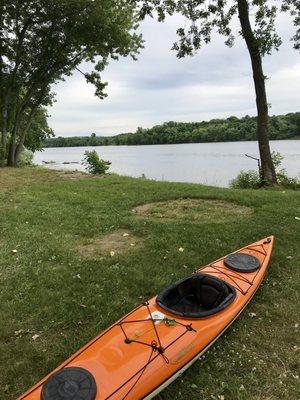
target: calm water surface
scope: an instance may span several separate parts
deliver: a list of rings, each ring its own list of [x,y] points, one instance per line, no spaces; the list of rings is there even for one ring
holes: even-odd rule
[[[257,169],[257,162],[245,157],[245,153],[258,158],[258,147],[256,142],[227,142],[225,143],[209,143],[137,146],[110,146],[59,148],[47,148],[43,151],[35,154],[34,163],[43,165],[43,161],[54,161],[54,164],[46,164],[48,168],[75,170],[84,170],[81,161],[85,151],[95,149],[103,159],[111,161],[110,171],[123,175],[139,177],[143,174],[148,178],[159,180],[182,182],[201,183],[223,187],[227,187],[230,180],[236,176],[240,170]],[[282,141],[271,141],[271,151],[278,151],[284,156],[283,165],[290,176],[300,176],[300,140],[286,140]],[[65,162],[74,162],[78,164],[62,164]]]

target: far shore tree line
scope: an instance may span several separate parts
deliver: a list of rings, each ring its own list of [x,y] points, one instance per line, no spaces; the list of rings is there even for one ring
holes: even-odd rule
[[[280,12],[290,14],[295,30],[292,40],[295,50],[300,50],[300,0],[283,0],[276,2],[272,0],[194,0],[136,0],[111,2],[110,0],[21,0],[7,0],[0,3],[0,166],[16,166],[23,147],[34,143],[34,148],[53,133],[48,127],[35,133],[35,137],[29,140],[30,135],[34,135],[33,125],[46,116],[45,107],[51,106],[54,100],[53,85],[71,75],[75,69],[80,71],[88,83],[95,85],[95,95],[102,99],[106,97],[105,88],[107,83],[102,81],[102,72],[110,60],[128,56],[136,59],[140,49],[144,47],[142,36],[137,30],[139,23],[147,17],[155,18],[161,22],[173,15],[182,15],[184,21],[183,26],[176,29],[178,38],[172,48],[178,58],[195,55],[203,44],[209,44],[216,33],[224,37],[226,46],[232,47],[237,37],[241,37],[248,51],[252,70],[257,112],[256,127],[256,136],[259,146],[262,182],[267,185],[276,185],[277,179],[269,144],[272,124],[268,115],[268,104],[265,84],[266,78],[263,69],[263,57],[280,48],[281,40],[276,31],[275,21]],[[206,135],[201,130],[201,125],[192,130],[197,138]],[[93,68],[92,72],[83,72],[79,67],[82,63]],[[237,19],[240,26],[239,32],[235,33]],[[225,134],[222,128],[218,134]]]
[[[108,137],[102,136],[96,136],[95,132],[88,136],[58,137],[46,139],[43,144],[43,147],[68,147],[91,146],[124,145],[144,145],[167,144],[192,143],[240,141],[250,141],[257,140],[256,123],[257,125],[256,117],[246,116],[242,118],[232,116],[226,119],[213,119],[209,121],[195,122],[188,123],[171,121],[145,129],[140,127],[133,133],[128,133],[120,134]],[[283,115],[271,116],[269,119],[269,136],[271,140],[291,139],[300,138],[300,112]]]

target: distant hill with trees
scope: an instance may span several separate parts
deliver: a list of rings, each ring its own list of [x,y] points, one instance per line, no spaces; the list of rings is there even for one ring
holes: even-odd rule
[[[256,117],[247,116],[240,118],[232,116],[226,119],[213,119],[209,121],[195,122],[188,123],[171,121],[148,128],[137,128],[136,132],[132,133],[130,132],[108,137],[98,136],[94,133],[89,136],[59,137],[46,139],[44,143],[44,147],[66,147],[89,146],[112,145],[142,145],[165,144],[191,143],[214,142],[239,141],[246,141],[257,140],[256,133]],[[300,138],[300,112],[283,115],[271,116],[269,120],[269,131],[270,139],[273,140]]]

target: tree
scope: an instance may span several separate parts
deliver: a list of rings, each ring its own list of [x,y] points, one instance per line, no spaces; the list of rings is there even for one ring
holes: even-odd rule
[[[54,132],[52,130],[49,126],[47,120],[48,115],[46,109],[42,107],[39,107],[36,112],[34,117],[27,131],[27,134],[24,141],[24,147],[34,152],[42,149],[44,141],[49,138],[54,136]],[[22,125],[20,129],[22,132]]]
[[[232,28],[232,23],[234,16],[238,16],[241,29],[240,33],[246,44],[251,60],[256,97],[257,117],[257,137],[259,145],[261,164],[261,177],[265,183],[271,185],[276,184],[276,174],[271,155],[268,132],[268,107],[265,84],[266,77],[263,72],[262,61],[263,55],[270,54],[273,49],[278,50],[281,40],[275,29],[275,18],[279,11],[289,11],[293,17],[296,28],[300,26],[300,0],[282,0],[280,10],[275,5],[273,0],[161,0],[143,0],[138,2],[140,6],[139,13],[141,20],[156,11],[160,21],[164,21],[166,15],[172,15],[176,13],[181,13],[190,24],[177,30],[178,40],[171,48],[176,51],[179,58],[192,55],[200,49],[203,43],[210,43],[214,29],[221,35],[226,37],[225,45],[233,46],[235,39]],[[293,38],[295,49],[300,49],[300,27]]]
[[[97,144],[97,138],[95,133],[92,133],[88,141],[88,145],[91,146],[97,146],[98,142]]]
[[[125,0],[7,0],[0,3],[0,135],[1,142],[0,151],[0,157],[2,164],[6,163],[15,167],[20,150],[25,142],[32,122],[40,107],[51,105],[53,98],[51,88],[53,84],[67,76],[82,62],[92,62],[95,69],[89,73],[85,74],[86,80],[96,86],[95,94],[101,99],[106,96],[104,91],[106,84],[101,79],[101,72],[107,64],[109,58],[116,59],[120,56],[126,56],[131,55],[134,59],[142,44],[141,36],[135,33],[136,21],[133,5]]]

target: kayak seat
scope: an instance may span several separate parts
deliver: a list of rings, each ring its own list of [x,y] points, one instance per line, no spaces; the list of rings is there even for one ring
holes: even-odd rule
[[[222,310],[230,304],[234,299],[236,294],[235,290],[232,286],[218,278],[208,275],[200,273],[196,273],[179,281],[166,289],[157,296],[156,303],[165,310],[173,314],[185,317],[194,318],[200,318],[212,315]]]

